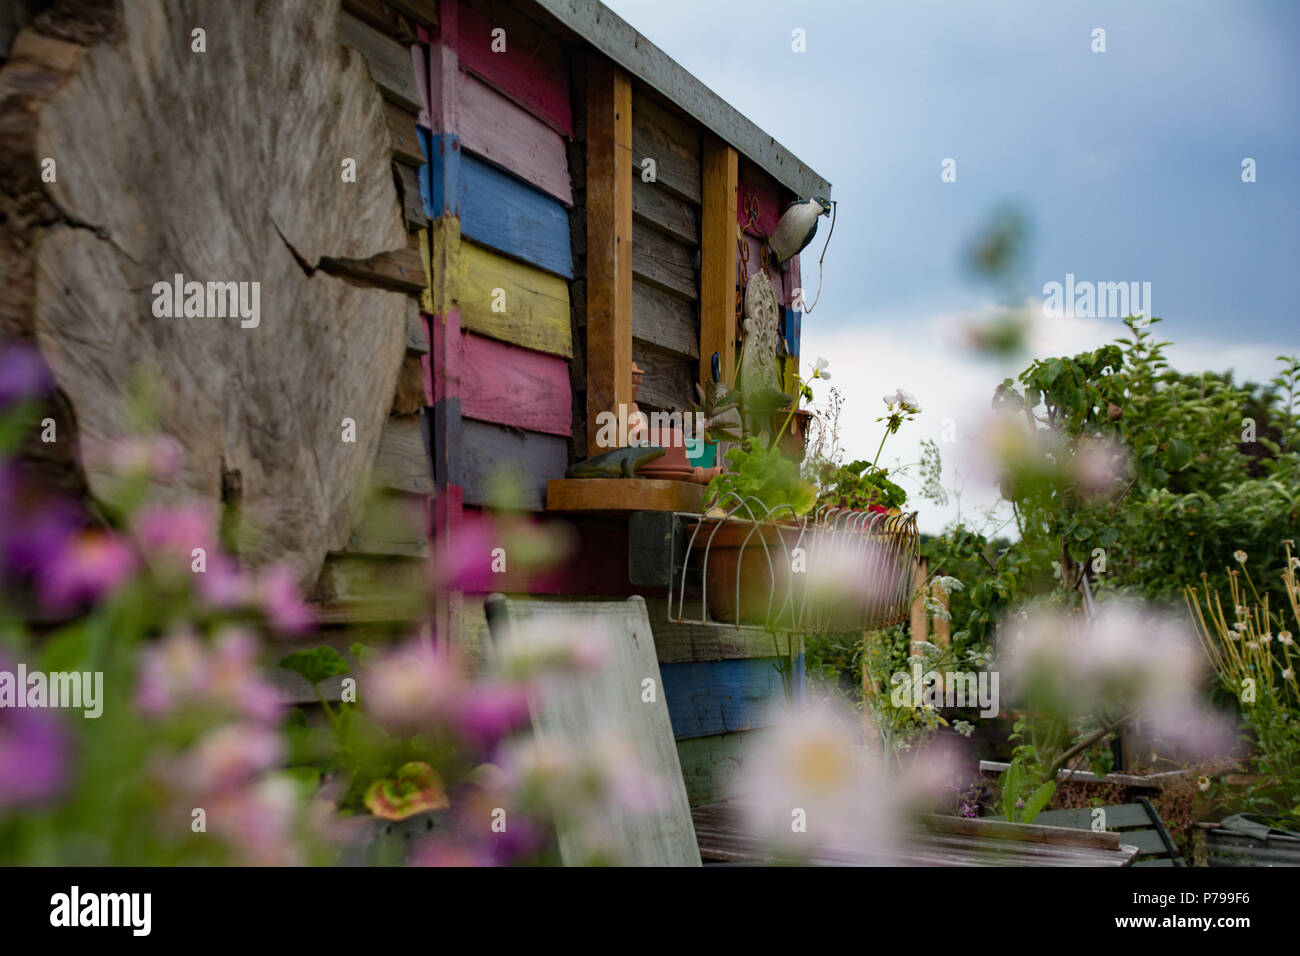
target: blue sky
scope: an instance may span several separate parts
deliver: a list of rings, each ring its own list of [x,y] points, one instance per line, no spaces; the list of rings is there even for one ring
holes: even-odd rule
[[[1300,270],[1300,3],[1197,2],[1099,3],[888,2],[724,3],[695,0],[607,0],[616,12],[834,184],[839,216],[828,254],[822,302],[804,322],[804,358],[825,353],[854,415],[846,438],[850,454],[874,450],[881,395],[901,385],[918,395],[927,412],[886,453],[911,461],[916,440],[937,435],[943,418],[955,418],[964,437],[973,432],[994,384],[1026,363],[997,366],[968,354],[957,342],[961,318],[991,305],[992,293],[969,278],[961,252],[996,207],[1009,202],[1027,215],[1034,227],[1029,278],[1033,292],[1071,272],[1081,281],[1147,281],[1176,365],[1189,369],[1234,367],[1240,377],[1267,377],[1275,354],[1300,351],[1300,315],[1294,290]],[[1035,351],[1077,352],[1123,332],[1118,319],[1044,320],[1033,336]],[[951,513],[922,508],[922,526],[934,531]],[[940,163],[955,158],[957,182],[940,182]],[[1241,182],[1242,158],[1256,160],[1257,182]],[[807,53],[791,51],[791,30],[806,30]],[[1106,30],[1106,53],[1092,53],[1092,30]],[[814,285],[816,271],[805,253],[805,286]]]

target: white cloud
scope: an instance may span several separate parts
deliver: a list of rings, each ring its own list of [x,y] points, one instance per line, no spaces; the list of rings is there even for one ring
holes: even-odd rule
[[[836,328],[821,328],[815,315],[804,317],[801,348],[803,365],[822,355],[831,361],[832,382],[845,398],[840,423],[840,442],[847,459],[873,457],[883,434],[883,424],[875,421],[885,410],[880,397],[901,387],[915,394],[924,411],[887,442],[880,463],[889,467],[919,461],[921,440],[937,440],[944,459],[944,486],[952,487],[955,465],[969,457],[964,453],[989,408],[993,390],[1002,379],[1016,376],[1030,361],[1030,356],[1072,355],[1111,342],[1128,332],[1117,319],[1037,319],[1029,332],[1030,352],[1019,360],[998,362],[976,355],[963,344],[961,332],[970,315],[942,314],[853,328],[854,322],[838,323]],[[1173,367],[1189,372],[1234,370],[1237,380],[1265,381],[1277,372],[1276,356],[1288,352],[1288,348],[1222,339],[1189,338],[1181,342],[1176,323],[1167,321],[1153,327],[1158,336],[1176,341],[1165,353]],[[909,491],[909,507],[919,510],[921,530],[936,533],[957,515],[956,501],[943,508],[921,500],[914,468],[909,479],[899,480]],[[961,513],[969,519],[978,509],[999,503],[998,489],[968,481],[961,498]],[[946,418],[955,424],[957,444],[942,442]],[[814,386],[818,406],[825,400],[826,385]]]

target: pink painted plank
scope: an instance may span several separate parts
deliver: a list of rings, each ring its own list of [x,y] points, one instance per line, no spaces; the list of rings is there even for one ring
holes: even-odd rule
[[[743,236],[744,244],[748,251],[748,260],[743,264],[747,271],[746,276],[752,276],[760,269],[762,243],[760,239],[746,232]],[[783,306],[788,306],[790,302],[790,287],[787,280],[781,269],[777,267],[773,258],[768,270],[768,274],[779,302]]]
[[[775,228],[784,205],[775,182],[750,174],[754,178],[746,179],[746,167],[742,164],[738,189],[737,215],[739,223],[755,234],[769,235]],[[755,225],[749,225],[749,205],[754,201],[758,202],[758,215]],[[756,226],[758,231],[754,232]]]
[[[572,206],[572,189],[563,138],[544,122],[476,77],[462,71],[460,75],[460,133],[463,147],[498,165],[563,202],[567,206]]]
[[[546,123],[563,136],[572,136],[573,125],[568,66],[558,40],[522,17],[509,23],[497,23],[465,4],[460,2],[457,23],[454,32],[443,22],[444,37],[456,36],[456,50],[463,68],[472,72]],[[499,28],[505,30],[506,49],[502,52],[493,52],[493,31]]]
[[[467,333],[462,336],[459,361],[461,412],[465,417],[542,433],[570,436],[572,428],[572,406],[568,360],[561,357],[540,353]]]

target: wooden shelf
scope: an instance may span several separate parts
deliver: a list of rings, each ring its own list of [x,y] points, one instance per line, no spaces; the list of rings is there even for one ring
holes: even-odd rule
[[[593,478],[589,479],[551,479],[547,485],[547,510],[571,512],[700,511],[706,485],[696,483],[659,479],[625,478]]]

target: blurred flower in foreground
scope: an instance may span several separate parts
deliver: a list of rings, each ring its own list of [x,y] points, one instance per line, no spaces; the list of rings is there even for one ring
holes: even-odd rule
[[[55,713],[46,709],[5,706],[0,708],[0,813],[12,806],[42,802],[54,797],[61,788],[68,770],[69,744],[66,734]],[[13,673],[14,667],[10,661],[0,656],[0,669]]]
[[[111,532],[96,530],[84,530],[64,540],[61,550],[44,566],[39,576],[39,589],[42,600],[52,611],[70,611],[78,605],[105,597],[127,581],[136,567],[135,554],[123,540]]]
[[[827,701],[794,709],[779,725],[767,730],[747,749],[735,790],[750,828],[780,857],[809,860],[830,852],[835,858],[882,864],[897,862],[913,816],[927,808],[930,796],[943,792],[954,775],[947,753],[937,749],[921,751],[899,769],[859,744],[862,718]]]
[[[54,386],[53,376],[43,358],[34,346],[18,343],[13,343],[0,348],[0,408],[25,399],[37,398],[49,392]]]
[[[136,705],[148,716],[162,716],[189,707],[217,707],[231,714],[267,722],[275,721],[281,714],[284,702],[278,689],[264,679],[257,660],[258,644],[252,633],[231,626],[218,634],[213,649],[207,649],[192,630],[182,629],[147,647],[142,652]]]
[[[1115,601],[1102,604],[1090,621],[1048,610],[1034,610],[1007,623],[1002,663],[1005,685],[1012,698],[1032,708],[1060,714],[1097,713],[1110,706],[1143,714],[1144,723],[1152,732],[1188,755],[1219,756],[1232,751],[1235,738],[1226,722],[1204,711],[1198,695],[1205,669],[1195,638],[1184,621],[1131,602]]]

